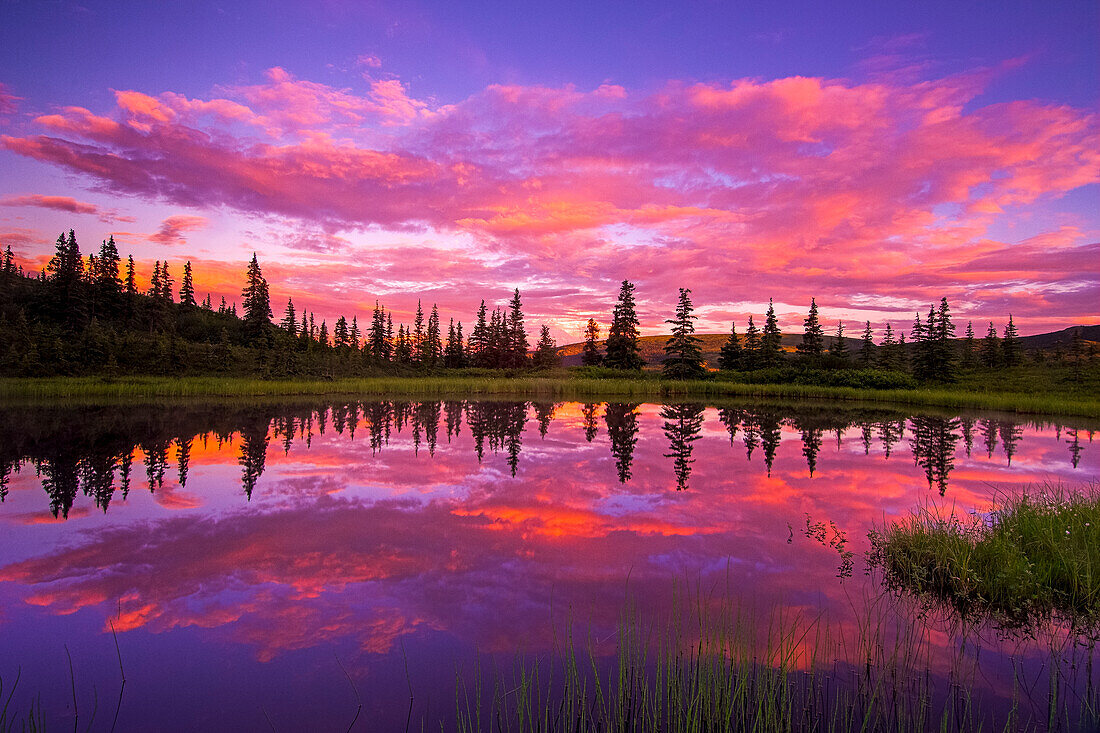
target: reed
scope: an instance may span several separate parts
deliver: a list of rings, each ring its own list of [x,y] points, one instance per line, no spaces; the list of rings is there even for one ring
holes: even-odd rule
[[[1023,671],[1009,702],[978,690],[974,683],[981,679],[977,656],[960,648],[949,662],[949,672],[933,673],[930,638],[935,633],[915,617],[896,625],[888,607],[872,602],[855,633],[834,634],[824,619],[777,612],[761,620],[736,604],[699,598],[652,626],[644,625],[629,604],[618,624],[616,652],[608,659],[598,656],[591,634],[579,640],[573,633],[546,659],[517,657],[509,667],[486,675],[479,663],[470,679],[457,675],[455,729],[464,733],[491,731],[538,733],[553,731],[927,731],[1011,730],[1041,728],[1093,731],[1100,722],[1097,690],[1091,676],[1080,675],[1082,655],[1091,659],[1095,649],[1051,649],[1047,696],[1032,688],[1023,693]],[[1069,682],[1074,695],[1056,694]]]

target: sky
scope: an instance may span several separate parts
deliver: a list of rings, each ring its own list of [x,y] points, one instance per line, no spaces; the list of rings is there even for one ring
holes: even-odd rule
[[[520,288],[531,334],[544,323],[561,344],[581,339],[588,317],[607,327],[621,280],[635,282],[643,334],[663,332],[683,286],[691,289],[701,332],[740,330],[773,299],[783,329],[797,333],[813,297],[828,330],[844,319],[851,336],[865,322],[907,330],[914,313],[947,296],[961,333],[970,319],[981,337],[992,320],[1000,330],[1010,314],[1024,335],[1100,320],[1100,4],[1088,2],[760,3],[628,3],[400,2],[84,3],[0,1],[0,247],[10,246],[25,269],[42,268],[59,233],[73,228],[85,254],[110,234],[147,279],[156,260],[168,260],[177,278],[191,260],[199,294],[239,301],[246,263],[256,252],[271,289],[276,320],[288,300],[331,321],[340,314],[365,320],[378,300],[400,321],[410,321],[418,300],[468,324],[483,298],[491,308]]]

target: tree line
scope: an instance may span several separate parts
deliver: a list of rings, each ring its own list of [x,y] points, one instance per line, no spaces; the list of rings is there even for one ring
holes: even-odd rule
[[[133,256],[122,260],[112,236],[84,258],[72,230],[58,237],[55,252],[42,272],[26,273],[17,266],[9,245],[0,260],[0,365],[6,373],[29,376],[90,373],[166,373],[249,372],[268,376],[341,375],[474,368],[517,370],[547,368],[561,364],[556,344],[545,324],[533,349],[528,341],[520,291],[516,289],[508,303],[490,308],[483,299],[469,331],[452,317],[445,329],[436,303],[427,309],[419,301],[412,324],[398,323],[378,300],[367,324],[361,327],[357,316],[339,316],[331,326],[288,300],[280,321],[274,322],[269,288],[255,253],[245,270],[240,311],[223,297],[215,308],[210,295],[198,301],[191,262],[184,262],[177,289],[169,261],[155,262],[148,289],[139,290]],[[717,360],[717,371],[748,374],[785,367],[815,370],[861,369],[909,375],[921,382],[952,381],[961,369],[1012,367],[1023,362],[1023,351],[1011,314],[1001,336],[991,322],[984,338],[976,339],[971,322],[958,340],[946,297],[924,315],[917,313],[908,337],[888,323],[878,343],[868,320],[859,339],[845,337],[845,321],[839,321],[829,345],[813,298],[794,354],[783,351],[780,325],[771,299],[760,327],[751,315],[742,335],[734,322]],[[582,354],[583,365],[636,373],[643,368],[634,283],[622,281],[605,341],[600,340],[600,325],[592,318],[587,323]],[[663,375],[673,380],[707,377],[690,289],[681,288],[664,350]]]

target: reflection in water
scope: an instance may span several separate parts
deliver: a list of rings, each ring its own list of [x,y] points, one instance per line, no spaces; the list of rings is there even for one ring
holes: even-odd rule
[[[270,440],[278,441],[285,456],[299,440],[308,450],[316,434],[323,437],[327,427],[354,440],[357,430],[365,430],[373,454],[381,452],[395,434],[410,433],[414,455],[425,449],[430,457],[436,454],[442,422],[448,444],[459,436],[465,419],[479,463],[489,453],[505,453],[511,476],[517,476],[527,418],[532,411],[540,437],[545,438],[562,402],[429,400],[414,402],[405,401],[349,402],[317,407],[268,406],[233,410],[222,419],[199,408],[182,410],[181,421],[171,427],[136,410],[104,409],[97,418],[65,424],[55,411],[23,413],[6,417],[8,440],[0,449],[0,502],[6,497],[11,475],[27,462],[33,465],[50,500],[51,514],[66,518],[78,494],[90,497],[96,507],[106,511],[117,489],[125,500],[129,492],[132,463],[137,453],[144,464],[147,488],[153,493],[163,489],[173,451],[180,487],[186,486],[194,441],[238,444],[242,492],[250,499],[264,470]],[[882,457],[889,460],[896,445],[908,435],[913,464],[922,470],[928,486],[945,496],[960,440],[970,458],[977,433],[987,458],[993,458],[999,445],[1006,465],[1010,467],[1025,433],[1025,424],[1002,419],[926,414],[899,417],[883,410],[852,410],[841,412],[807,409],[783,412],[768,407],[725,406],[716,410],[717,422],[723,426],[733,446],[739,434],[749,461],[760,447],[766,473],[770,476],[786,427],[797,432],[809,477],[816,473],[825,431],[835,432],[837,453],[842,450],[845,431],[857,427],[863,455],[871,456],[877,438]],[[694,445],[705,425],[705,409],[700,403],[665,405],[660,415],[677,490],[689,489]],[[609,446],[620,484],[630,482],[639,429],[639,404],[613,402],[602,405]],[[1073,469],[1079,467],[1083,448],[1081,433],[1091,442],[1093,432],[1066,426],[1065,434]],[[581,427],[586,443],[597,438],[599,403],[581,405]],[[110,425],[110,433],[97,434],[102,421]]]
[[[698,439],[703,423],[704,406],[700,404],[676,404],[663,407],[659,416],[664,420],[663,427],[664,433],[669,441],[669,453],[664,454],[664,457],[673,459],[677,490],[687,489],[691,470],[691,464],[695,461],[692,457],[692,443]]]
[[[345,401],[179,406],[172,410],[117,407],[88,410],[0,408],[0,625],[0,660],[34,657],[38,646],[119,631],[127,663],[204,654],[200,676],[219,684],[225,657],[247,650],[234,669],[266,690],[281,690],[330,660],[335,647],[361,688],[404,677],[402,650],[409,649],[414,670],[429,676],[450,656],[551,649],[564,616],[595,633],[594,654],[605,657],[615,651],[615,631],[627,588],[644,614],[674,612],[670,582],[687,577],[707,588],[723,581],[746,597],[746,614],[776,610],[806,618],[830,615],[830,632],[845,640],[864,629],[851,600],[876,591],[862,572],[853,572],[875,523],[905,515],[925,497],[949,491],[960,507],[986,510],[990,483],[1011,487],[1054,474],[1069,482],[1096,476],[1100,458],[1089,450],[1089,426],[1013,422],[1000,417],[907,413],[881,408],[729,403],[724,405],[437,400]],[[1015,661],[1033,658],[996,647],[983,651],[983,674],[994,698],[1012,690]],[[948,675],[957,637],[938,629],[921,637],[934,674]],[[381,728],[404,725],[407,697],[398,711],[375,710]],[[454,698],[451,675],[416,700]],[[141,485],[142,465],[150,492],[128,490]]]

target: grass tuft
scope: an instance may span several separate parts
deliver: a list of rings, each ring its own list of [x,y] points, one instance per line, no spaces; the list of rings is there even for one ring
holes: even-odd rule
[[[886,585],[896,591],[913,593],[932,604],[948,605],[968,619],[990,618],[1000,627],[1027,628],[1055,619],[1095,638],[1100,630],[1100,484],[1070,492],[1060,485],[1029,487],[1023,494],[1004,498],[986,516],[924,509],[912,517],[871,533],[870,564],[882,568]]]

